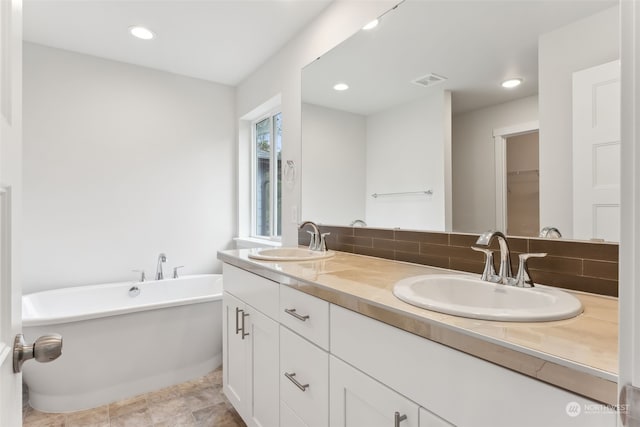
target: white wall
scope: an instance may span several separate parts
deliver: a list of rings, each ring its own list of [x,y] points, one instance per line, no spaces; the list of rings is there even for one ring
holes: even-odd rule
[[[302,126],[305,130],[302,145],[302,168],[304,172],[302,178],[302,217],[310,218],[319,223],[337,225],[348,225],[356,219],[365,219],[366,165],[366,123],[365,116],[310,104],[302,104]]]
[[[444,118],[451,115],[450,106],[450,92],[440,90],[428,96],[367,117],[366,212],[366,221],[369,226],[390,228],[397,227],[412,229],[444,231],[446,226],[445,205],[445,162],[446,142],[449,138],[451,130]],[[386,193],[420,191],[431,189],[434,195],[403,195],[373,198],[372,193]]]
[[[572,200],[572,78],[573,72],[612,61],[619,58],[619,7],[616,6],[547,34],[540,37],[539,44],[540,149],[540,224],[557,226],[565,237],[571,237],[573,233],[573,219],[572,204],[566,202]]]
[[[73,285],[133,279],[132,269],[146,269],[149,278],[154,275],[157,253],[167,253],[167,267],[185,265],[184,274],[220,271],[215,252],[230,246],[235,222],[234,169],[232,161],[235,135],[234,124],[234,88],[126,64],[26,43],[24,54],[24,292]]]
[[[453,230],[463,232],[482,232],[496,227],[495,168],[495,159],[493,130],[538,120],[538,96],[533,96],[453,116],[452,137],[453,201]]]
[[[299,166],[301,162],[301,69],[354,33],[367,23],[395,5],[398,1],[365,1],[346,0],[334,2],[302,32],[288,43],[280,52],[272,57],[237,87],[237,104],[236,115],[238,119],[277,94],[281,94],[283,121],[283,160],[292,160]],[[291,219],[293,209],[299,212],[301,199],[299,172],[297,182],[289,188],[284,188],[282,196],[283,220],[283,245],[297,245],[297,227]],[[301,218],[305,220],[312,220],[315,218]]]

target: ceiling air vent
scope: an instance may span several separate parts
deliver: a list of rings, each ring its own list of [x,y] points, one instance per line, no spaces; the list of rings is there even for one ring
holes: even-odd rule
[[[442,76],[434,73],[431,73],[424,76],[418,78],[412,81],[412,83],[422,86],[429,87],[443,82],[447,80],[447,77]]]

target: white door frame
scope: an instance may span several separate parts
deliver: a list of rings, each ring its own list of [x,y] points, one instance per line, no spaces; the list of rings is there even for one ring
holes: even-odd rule
[[[495,161],[495,207],[496,229],[506,233],[507,227],[507,197],[506,162],[506,144],[507,138],[533,132],[539,130],[539,121],[531,121],[525,123],[499,128],[493,130]]]
[[[21,402],[22,379],[21,374],[15,374],[13,368],[13,345],[15,336],[22,329],[21,306],[21,271],[20,246],[22,151],[22,0],[0,0],[0,188],[0,269],[0,425],[10,427],[21,426],[22,409]]]
[[[637,261],[640,254],[640,151],[638,147],[640,132],[640,79],[637,74],[640,70],[640,32],[640,3],[636,0],[622,0],[621,5],[621,100],[622,104],[621,115],[621,230],[619,272],[619,376],[618,385],[620,392],[627,384],[635,387],[637,392],[640,387],[640,371],[638,363],[640,359],[640,327],[637,323],[640,319],[640,295],[637,282],[640,278],[640,265]],[[631,406],[629,409],[632,420],[625,425],[636,426],[640,424],[640,408]]]

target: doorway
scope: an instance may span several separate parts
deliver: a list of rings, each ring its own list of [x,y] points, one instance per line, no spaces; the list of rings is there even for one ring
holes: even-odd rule
[[[540,198],[539,193],[539,130],[535,131],[506,137],[506,185],[507,189],[506,200],[506,231],[508,235],[527,236],[537,236],[540,228],[539,213]]]
[[[533,121],[513,125],[493,130],[495,163],[495,209],[496,229],[508,234],[530,237],[539,236],[539,121]],[[509,202],[513,205],[509,209]]]

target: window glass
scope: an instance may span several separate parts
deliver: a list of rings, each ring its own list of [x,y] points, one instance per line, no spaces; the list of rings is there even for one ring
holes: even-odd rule
[[[281,236],[282,220],[281,208],[282,182],[282,163],[281,159],[282,139],[282,126],[281,113],[277,113],[273,118],[273,122],[275,145],[275,156],[276,174],[277,178],[275,183],[276,187],[274,193],[276,197],[274,201],[274,209],[275,213],[274,217],[276,218],[275,227],[272,233],[276,236]]]
[[[254,216],[254,236],[259,237],[276,238],[281,235],[282,222],[281,215],[281,203],[282,163],[281,159],[282,143],[282,122],[281,113],[275,113],[254,123],[254,146],[253,150],[254,162],[253,178],[254,182],[254,198],[253,202]]]

